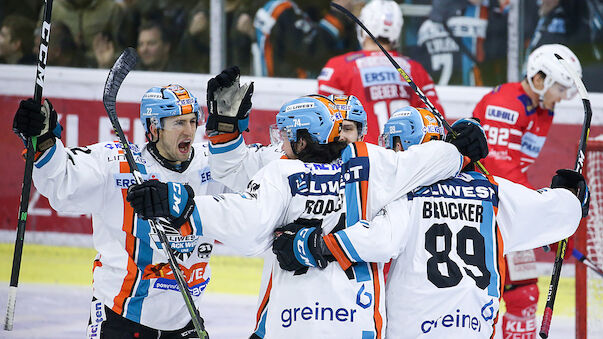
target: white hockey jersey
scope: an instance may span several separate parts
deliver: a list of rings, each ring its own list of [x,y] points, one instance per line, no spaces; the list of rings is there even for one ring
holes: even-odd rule
[[[135,216],[130,205],[125,199],[128,187],[135,182],[119,142],[112,142],[95,144],[87,147],[66,148],[58,139],[56,145],[47,151],[35,163],[33,178],[36,187],[41,194],[48,198],[52,207],[57,211],[92,214],[93,237],[94,245],[98,253],[94,263],[93,279],[94,297],[117,313],[131,320],[152,328],[164,330],[174,330],[184,327],[191,319],[168,264],[158,238],[152,233],[148,222]],[[188,285],[196,305],[200,307],[203,292],[210,280],[211,271],[208,263],[215,239],[205,235],[195,221],[182,226],[180,233],[173,229],[168,235],[171,247],[175,249],[180,266],[188,281]],[[195,144],[193,160],[183,173],[172,171],[160,165],[145,147],[132,146],[133,154],[139,169],[145,178],[184,183],[191,185],[197,195],[223,193],[226,187],[211,179],[208,161],[208,149],[206,144]],[[224,242],[237,235],[225,234]],[[194,214],[193,219],[198,220],[199,216]]]
[[[272,161],[286,157],[283,152],[280,145],[272,145],[263,146],[259,144],[246,145],[243,136],[239,135],[237,138],[227,143],[217,144],[208,143],[210,152],[209,163],[212,177],[234,191],[244,191],[251,179],[259,170]]]
[[[387,262],[393,258],[386,286],[387,338],[491,338],[497,321],[505,271],[503,255],[509,252],[534,248],[566,238],[575,232],[581,217],[581,208],[578,199],[567,189],[545,189],[535,191],[502,178],[495,177],[491,180],[476,172],[468,172],[414,191],[385,206],[370,222],[364,220],[346,229],[327,236],[329,242],[337,245],[333,255],[346,267],[352,262]]]
[[[344,195],[345,178],[367,176],[389,189],[379,195],[380,201],[387,203],[419,186],[455,175],[460,171],[463,159],[453,145],[438,141],[434,141],[403,153],[398,153],[365,143],[356,143],[349,146],[343,154],[349,153],[352,148],[359,148],[365,156],[365,164],[357,163],[350,167],[338,161],[331,164],[304,163],[298,160],[278,160],[270,162],[255,175],[244,193],[219,195],[212,197],[195,196],[196,207],[204,234],[219,239],[228,234],[236,234],[240,236],[238,243],[229,243],[251,255],[260,254],[271,248],[275,228],[293,222],[299,218],[323,220],[323,234],[329,233],[346,210]],[[355,266],[350,277],[337,265],[330,265],[324,270],[309,270],[306,274],[294,276],[293,272],[281,270],[277,263],[273,261],[270,278],[263,293],[257,315],[258,326],[254,334],[262,338],[382,338],[385,324],[383,278],[382,265],[364,263]]]

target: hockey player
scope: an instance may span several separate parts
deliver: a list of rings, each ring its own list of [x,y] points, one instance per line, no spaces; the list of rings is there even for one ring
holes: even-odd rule
[[[482,98],[473,111],[473,116],[480,119],[487,133],[490,154],[482,163],[493,174],[531,188],[527,174],[528,167],[536,160],[544,144],[551,125],[553,121],[555,104],[562,100],[571,98],[576,92],[572,79],[554,55],[556,53],[563,57],[577,73],[581,74],[580,62],[571,50],[562,45],[555,44],[542,46],[532,52],[528,59],[526,76],[520,83],[509,83],[498,86],[493,91]],[[507,259],[509,269],[506,281],[507,286],[503,297],[507,305],[507,312],[503,318],[503,333],[507,336],[522,338],[536,337],[537,333],[535,313],[539,294],[537,283],[538,274],[535,264],[535,253],[529,248],[526,252],[510,254]]]
[[[368,132],[364,140],[373,143],[377,143],[381,128],[389,118],[391,113],[397,109],[409,105],[418,107],[424,104],[399,74],[379,48],[367,34],[358,27],[358,39],[362,47],[361,51],[347,53],[330,59],[323,68],[318,78],[319,93],[324,95],[335,94],[351,94],[357,97],[363,104],[366,110],[368,118]],[[425,94],[438,110],[443,113],[442,107],[439,103],[432,79],[422,66],[417,62],[401,55],[393,49],[397,46],[402,27],[403,20],[401,9],[396,2],[389,0],[375,0],[368,3],[363,8],[360,15],[360,19],[385,48]]]
[[[56,112],[47,99],[41,108],[30,100],[21,102],[14,119],[14,129],[21,137],[38,136],[37,155],[32,177],[36,188],[47,198],[54,209],[60,211],[92,214],[94,246],[98,252],[94,262],[93,277],[93,297],[88,334],[89,338],[196,338],[193,324],[156,235],[151,233],[149,223],[137,217],[126,200],[126,190],[134,181],[119,142],[103,142],[86,147],[66,148],[60,139],[61,131]],[[131,146],[138,168],[146,179],[157,179],[188,183],[182,196],[192,198],[195,194],[215,194],[224,192],[226,187],[211,179],[208,164],[208,144],[193,144],[198,121],[203,115],[195,97],[178,84],[163,87],[153,87],[145,93],[141,101],[140,116],[149,144]],[[196,306],[200,306],[202,294],[209,281],[211,271],[208,264],[214,240],[193,223],[186,222],[189,215],[184,215],[166,227],[168,238],[187,281]],[[181,207],[188,201],[185,197]],[[220,238],[225,243],[229,238]]]
[[[372,218],[365,207],[370,205],[374,211],[383,205],[374,205],[361,196],[351,196],[352,190],[346,187],[347,214],[357,205],[360,214],[366,217],[346,229],[320,237],[313,236],[314,230],[308,227],[299,229],[286,237],[278,237],[274,245],[292,238],[296,241],[309,232],[307,247],[289,246],[289,251],[280,251],[278,257],[280,262],[296,261],[301,267],[318,262],[326,262],[325,256],[333,256],[345,271],[363,262],[386,262],[393,258],[386,287],[385,301],[387,318],[386,338],[492,338],[497,320],[505,268],[502,254],[512,251],[532,248],[568,237],[575,232],[580,220],[588,211],[588,191],[583,177],[575,171],[559,170],[552,180],[551,189],[533,190],[499,177],[487,177],[471,170],[431,185],[419,188],[387,205]],[[400,134],[400,138],[409,142],[426,142],[422,139]],[[463,120],[452,128],[458,128],[459,124],[474,123]],[[371,189],[370,182],[361,184]],[[311,255],[302,256],[301,249]]]
[[[342,198],[342,177],[369,177],[379,181],[379,187],[389,189],[379,191],[375,199],[388,202],[395,194],[405,194],[416,186],[458,173],[463,163],[462,158],[454,145],[436,141],[399,154],[373,145],[360,143],[367,156],[366,163],[341,171],[340,152],[346,144],[336,140],[342,118],[334,103],[323,96],[295,99],[283,105],[277,116],[277,123],[285,140],[284,150],[293,159],[272,161],[256,174],[243,194],[224,194],[211,197],[197,196],[195,200],[195,224],[202,225],[204,232],[212,233],[236,234],[241,237],[241,244],[250,252],[261,253],[271,248],[274,230],[279,226],[295,222],[316,224],[322,222],[325,226],[321,232],[328,235],[346,210]],[[380,266],[375,264],[360,264],[347,275],[336,265],[295,276],[273,264],[266,291],[258,311],[258,325],[252,338],[381,338],[384,327],[382,272]],[[144,184],[131,186],[128,197],[135,211],[147,217],[168,216],[171,212],[163,205],[152,202],[166,200],[169,184],[152,181]],[[462,151],[473,155],[484,153],[472,143],[460,144],[468,146]],[[476,135],[469,129],[459,140],[470,140]],[[370,173],[363,171],[370,164]]]
[[[391,149],[397,152],[406,150],[411,146],[433,140],[442,140],[444,136],[444,129],[439,119],[432,113],[426,109],[407,106],[393,112],[392,116],[384,126],[384,131],[380,138],[380,145],[388,149]]]

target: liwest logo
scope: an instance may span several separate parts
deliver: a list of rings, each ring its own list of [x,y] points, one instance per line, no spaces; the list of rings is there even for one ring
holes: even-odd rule
[[[488,105],[486,109],[486,119],[510,124],[514,124],[518,121],[519,113],[516,111],[506,108],[492,105]]]

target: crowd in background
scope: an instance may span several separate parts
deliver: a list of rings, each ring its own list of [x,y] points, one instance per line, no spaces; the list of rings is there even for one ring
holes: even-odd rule
[[[96,68],[109,68],[124,47],[135,46],[140,57],[138,70],[209,73],[210,27],[209,0],[54,0],[48,65]],[[328,59],[336,55],[359,49],[355,25],[323,0],[225,0],[226,52],[226,65],[239,65],[242,74],[287,77],[315,78]],[[402,4],[432,5],[428,16],[406,15],[399,49],[401,53],[421,62],[438,84],[493,86],[506,81],[507,31],[510,0],[397,0]],[[582,62],[586,86],[593,91],[603,91],[603,83],[595,81],[603,76],[603,2],[599,0],[540,0],[522,2],[524,6],[523,38],[526,55],[542,44],[561,43],[571,48]],[[39,43],[39,29],[44,3],[38,0],[9,0],[0,2],[0,63],[15,64],[35,64]],[[368,0],[334,0],[357,15]]]

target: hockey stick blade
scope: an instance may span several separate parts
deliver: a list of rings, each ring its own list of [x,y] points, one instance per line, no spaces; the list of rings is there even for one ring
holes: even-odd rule
[[[129,72],[136,66],[137,60],[137,53],[132,47],[127,47],[118,58],[109,72],[104,88],[103,97],[103,103],[107,111],[114,113],[115,111],[116,99],[118,91]]]
[[[555,53],[554,55],[570,75],[575,85],[582,100],[584,108],[584,118],[575,165],[576,172],[582,173],[585,158],[586,146],[589,134],[592,112],[590,103],[586,89],[580,77],[574,69],[560,55]],[[555,259],[550,282],[547,299],[541,325],[541,329],[539,333],[540,337],[544,339],[548,338],[549,331],[553,313],[553,309],[559,282],[563,260],[567,247],[568,239],[563,239],[558,243],[558,247]]]
[[[366,32],[373,41],[380,49],[390,62],[415,93],[423,102],[427,107],[441,122],[445,129],[455,137],[457,136],[457,132],[453,131],[451,125],[445,120],[443,115],[439,111],[415,83],[412,79],[401,67],[362,22],[352,13],[344,7],[331,1],[330,6],[340,11],[341,12],[358,25]],[[489,173],[485,167],[477,160],[475,164],[485,175],[489,175]]]

